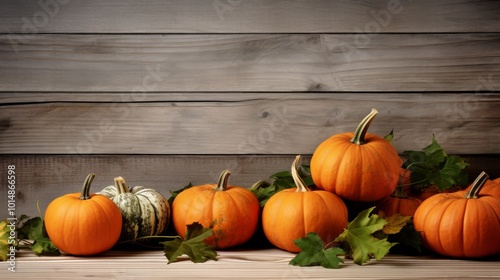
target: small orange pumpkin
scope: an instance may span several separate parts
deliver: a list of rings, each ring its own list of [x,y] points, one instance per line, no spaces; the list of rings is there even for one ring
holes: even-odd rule
[[[176,196],[172,204],[172,221],[177,233],[183,238],[186,233],[187,225],[197,222],[201,224],[204,228],[212,227],[213,235],[205,240],[206,243],[220,249],[227,248],[243,244],[251,238],[257,229],[260,212],[260,204],[256,196],[249,190],[243,187],[227,185],[230,171],[224,170],[221,174],[217,184],[207,184],[198,186],[194,186],[183,191]]]
[[[488,175],[483,171],[471,185],[468,191],[460,191],[452,193],[442,193],[431,196],[422,203],[415,213],[413,221],[415,230],[421,232],[423,245],[441,255],[459,258],[477,258],[495,255],[500,253],[500,239],[497,235],[500,231],[500,199],[490,194],[481,194],[481,190],[488,179]]]
[[[262,227],[265,235],[272,244],[281,249],[291,252],[299,252],[300,248],[295,245],[294,240],[305,237],[309,232],[315,232],[322,238],[323,242],[328,243],[334,240],[343,230],[346,226],[348,221],[348,215],[347,208],[343,201],[337,196],[330,192],[322,190],[311,191],[297,173],[297,169],[300,156],[297,156],[292,165],[291,173],[297,189],[285,189],[273,195],[264,205],[262,217]]]
[[[310,168],[312,179],[317,187],[334,193],[340,197],[351,201],[372,202],[387,197],[393,193],[397,185],[402,162],[397,152],[390,142],[383,138],[367,132],[370,124],[378,113],[377,109],[372,109],[371,113],[366,116],[360,123],[354,133],[350,132],[333,135],[318,146],[314,152],[310,164]]]
[[[415,212],[423,201],[417,198],[412,196],[408,196],[403,186],[398,186],[395,191],[392,195],[378,202],[377,205],[378,210],[384,212],[387,216],[391,216],[395,214],[399,214],[405,216],[413,216]]]
[[[58,249],[67,254],[76,255],[95,255],[109,250],[119,239],[122,227],[122,216],[118,207],[108,198],[102,195],[92,194],[89,193],[90,185],[96,174],[89,174],[85,180],[81,193],[73,193],[64,195],[53,200],[48,206],[45,213],[44,221],[47,233],[50,239]]]

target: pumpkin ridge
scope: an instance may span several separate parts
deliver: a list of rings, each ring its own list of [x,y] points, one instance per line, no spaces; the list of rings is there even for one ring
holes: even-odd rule
[[[150,226],[151,227],[149,236],[150,235],[154,235],[157,231],[162,231],[164,226],[163,222],[164,222],[160,216],[160,213],[163,213],[163,209],[156,207],[162,203],[164,202],[162,201],[153,196],[149,196],[148,197],[147,192],[138,193],[146,189],[143,189],[138,192],[135,194],[139,197],[143,197],[147,202],[147,206],[152,208],[153,210],[151,215],[152,219]]]
[[[391,153],[393,153],[393,150],[389,149],[386,145],[380,144],[379,146],[378,142],[375,148],[375,145],[367,145],[371,150],[369,154],[369,155],[373,155],[377,157],[379,159],[375,162],[378,162],[378,164],[382,164],[384,168],[386,173],[381,176],[379,175],[380,180],[391,180],[391,176],[396,176],[399,174],[389,174],[390,170],[394,169],[393,168],[392,166],[388,166],[389,162],[382,156],[379,149],[383,148],[384,154]],[[394,192],[395,188],[397,185],[397,180],[395,180],[394,188],[389,192],[389,188],[386,196],[388,196]],[[385,141],[387,140],[383,139],[381,140]],[[372,142],[375,143],[377,142]]]
[[[346,145],[346,149],[342,151],[342,153],[338,155],[338,165],[334,166],[336,169],[330,169],[322,168],[323,170],[327,170],[331,173],[334,173],[330,170],[337,170],[335,176],[335,180],[334,193],[339,194],[342,198],[345,195],[347,182],[345,182],[346,179],[341,176],[338,176],[338,174],[353,174],[352,169],[350,165],[350,154],[353,153],[351,150],[361,147],[360,145],[355,145],[351,143],[348,145]],[[351,172],[344,171],[344,169],[350,170]],[[353,176],[356,178],[360,178],[360,176]],[[356,196],[359,198],[359,191]],[[357,159],[360,161],[363,159],[359,158]],[[354,169],[358,172],[359,172],[359,169]],[[353,190],[347,189],[349,192]],[[349,200],[354,200],[353,198]]]
[[[85,226],[82,227],[82,224],[86,225],[90,223],[88,220],[89,216],[95,217],[100,214],[104,216],[100,218],[108,219],[108,214],[105,209],[101,206],[101,204],[94,200],[88,200],[88,203],[94,204],[90,207],[85,207],[85,209],[82,209],[83,204],[79,204],[79,212],[82,211],[88,212],[91,211],[90,215],[85,215],[85,219],[81,219],[78,223],[78,228],[74,231],[76,231],[78,236],[91,235],[93,240],[98,240],[98,238],[101,238],[101,242],[103,237],[96,233],[101,230],[98,228],[89,228]],[[79,249],[83,252],[87,254],[92,254],[94,250],[92,244],[81,244],[79,239],[76,246],[80,247]],[[106,240],[102,243],[108,243],[108,240]],[[79,216],[81,217],[81,213]]]
[[[466,200],[465,210],[463,214],[464,219],[463,224],[463,236],[468,236],[465,234],[468,234],[467,227],[469,223],[469,220],[472,215],[474,220],[481,221],[479,213],[484,209],[479,210],[478,208],[482,208],[482,203],[474,198],[471,198]],[[477,227],[471,230],[478,234],[474,239],[474,243],[482,241],[481,231],[477,231]],[[462,249],[461,254],[465,256],[465,249],[469,247],[467,243],[467,238],[462,238]]]
[[[137,197],[141,197],[149,203],[145,204],[147,203],[142,203],[140,204],[152,208],[152,211],[148,212],[148,217],[150,217],[148,234],[146,235],[153,235],[157,228],[158,224],[159,217],[157,216],[158,210],[158,209],[151,199],[149,197],[139,193],[135,193]],[[140,231],[144,230],[144,223],[141,223],[143,226],[141,226]],[[138,200],[142,202],[141,198]]]
[[[437,251],[440,252],[444,253],[445,251],[441,241],[441,237],[440,230],[441,222],[443,219],[445,214],[444,214],[449,206],[452,202],[453,201],[439,199],[439,203],[436,208],[435,207],[433,211],[437,211],[436,212],[432,214],[439,216],[439,220],[434,224],[438,225],[435,236],[432,242],[437,244],[438,248],[439,247]],[[439,212],[438,214],[437,212],[438,210]]]
[[[191,200],[187,207],[185,207],[183,216],[184,215],[185,219],[189,221],[192,220],[190,223],[195,222],[201,223],[203,227],[209,227],[212,225],[206,223],[204,219],[212,220],[214,212],[213,210],[214,206],[213,206],[215,198],[215,193],[217,193],[210,188],[213,186],[208,186],[208,188],[203,188],[200,194],[203,195],[202,198],[198,198],[201,200],[208,199],[210,200],[209,205],[212,205],[212,207],[208,207],[202,211],[198,203],[195,199]],[[195,213],[198,211],[202,213],[202,218],[197,221],[194,217],[199,213]],[[196,209],[196,211],[188,211],[192,209]],[[188,197],[192,195],[190,192]],[[191,187],[190,191],[191,190],[195,191]],[[186,229],[184,227],[184,234]],[[185,227],[187,225],[182,225]]]
[[[246,197],[240,193],[237,189],[232,189],[235,191],[232,191],[232,195],[226,195],[225,199],[231,202],[227,203],[227,204],[230,209],[228,210],[231,211],[236,212],[238,215],[238,217],[245,217],[245,213],[242,213],[240,208],[239,208],[234,196],[235,196],[236,193],[239,199],[243,199],[242,198],[246,200]],[[226,234],[225,233],[226,238],[233,239],[234,239],[234,236],[226,236]],[[232,225],[233,221],[227,221],[226,220],[227,223]],[[238,222],[236,221],[234,221],[234,222]]]
[[[492,207],[491,203],[484,200],[473,199],[472,203],[475,203],[477,208],[482,208],[480,209],[476,209],[476,219],[481,222],[485,222],[481,218],[480,213],[485,213],[492,212],[496,214],[497,223],[493,223],[494,226],[495,224],[497,229],[495,232],[495,236],[500,230],[500,219],[499,212],[495,211],[495,207]],[[478,238],[474,240],[472,246],[466,246],[466,238],[464,238],[464,245],[463,243],[464,252],[466,248],[471,251],[470,247],[475,248],[476,243],[484,244],[488,244],[494,245],[490,243],[493,242],[499,243],[498,238],[492,240],[488,237],[490,237],[488,233],[484,233],[483,230],[477,230]],[[489,246],[490,251],[489,255],[499,254],[499,246],[497,245],[495,246]],[[497,199],[493,199],[491,202],[499,204]],[[492,226],[490,223],[486,226]],[[496,251],[493,249],[497,249]]]
[[[462,225],[460,229],[461,229],[461,232],[460,236],[462,236],[462,243],[460,255],[465,255],[465,248],[467,240],[468,239],[463,237],[467,235],[465,235],[467,231],[468,226],[468,222],[464,219],[461,219]],[[465,199],[465,204],[463,208],[463,213],[460,214],[461,217],[467,217],[464,215],[468,215],[468,211],[469,213],[471,210],[470,204],[474,203],[477,204],[476,201],[470,201],[467,199],[466,201]],[[462,200],[458,200],[454,203],[460,203],[461,201]]]
[[[317,205],[317,208],[314,209],[321,209],[321,211],[319,212],[325,212],[327,213],[314,213],[317,214],[316,217],[322,214],[328,215],[328,218],[331,218],[331,213],[327,210],[325,209],[329,209],[329,208],[323,196],[317,192],[311,192],[310,196],[313,196],[313,194],[316,198],[313,200],[320,204],[322,205]],[[326,236],[322,236],[323,242],[328,243],[326,242],[332,241],[328,239],[329,235]],[[306,228],[309,230],[306,231],[312,231],[310,230],[309,229],[310,227]],[[303,233],[305,234],[309,233],[307,232]],[[327,222],[331,222],[330,220]]]

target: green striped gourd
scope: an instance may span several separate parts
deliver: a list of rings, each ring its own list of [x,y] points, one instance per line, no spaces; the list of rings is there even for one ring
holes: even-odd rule
[[[116,177],[114,180],[114,185],[107,186],[99,193],[111,199],[119,208],[122,214],[123,221],[122,230],[120,237],[120,241],[128,241],[137,239],[139,237],[159,235],[167,226],[170,219],[170,208],[167,199],[160,193],[153,189],[139,186],[128,188],[123,177]]]

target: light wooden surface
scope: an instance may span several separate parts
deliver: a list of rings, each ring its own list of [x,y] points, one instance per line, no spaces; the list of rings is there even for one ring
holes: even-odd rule
[[[27,1],[5,0],[0,2],[0,31],[18,33],[24,31],[33,32],[23,18],[27,19],[34,25],[33,29],[41,33],[53,32],[60,33],[229,33],[291,33],[316,32],[327,33],[331,32],[350,33],[397,32],[498,32],[500,28],[500,20],[498,16],[500,5],[497,1],[436,1],[430,0],[410,1],[366,0],[360,1],[338,0],[334,1],[314,0],[303,1],[299,0],[286,1],[282,0],[267,1],[261,0],[224,0],[206,1],[202,0],[138,1],[59,0],[56,5],[48,5],[47,20],[37,13],[45,11],[35,0]],[[39,17],[37,25],[33,24],[35,14]]]
[[[44,208],[53,198],[79,189],[84,176],[90,172],[97,172],[94,191],[109,184],[115,176],[122,175],[132,184],[141,184],[157,188],[165,195],[190,183],[214,182],[223,168],[232,169],[231,183],[247,186],[278,171],[288,170],[294,155],[303,154],[305,164],[318,143],[334,133],[349,131],[374,107],[381,111],[369,131],[383,135],[394,129],[396,150],[419,149],[427,145],[433,133],[448,153],[464,155],[470,163],[472,176],[485,169],[492,177],[500,177],[498,136],[500,132],[500,2],[468,0],[374,1],[278,0],[274,1],[182,0],[162,1],[0,0],[0,198],[7,194],[7,165],[16,165],[16,214],[37,215],[36,200]],[[480,262],[476,271],[474,262],[422,260],[426,266],[413,266],[415,259],[388,259],[384,263],[364,267],[346,266],[344,278],[436,278],[441,276],[494,278],[496,262]],[[102,259],[51,259],[27,257],[26,276],[37,276],[36,268],[58,263],[54,270],[65,278],[76,276],[70,264],[85,264],[111,277],[141,276],[150,262],[160,269],[153,276],[165,276],[164,269],[179,269],[180,275],[207,275],[205,268],[219,263],[196,265],[184,263],[166,266],[163,257],[160,263],[152,262],[150,252],[124,259],[112,254],[113,272],[91,261],[102,263]],[[318,278],[336,277],[335,271],[314,268],[300,269],[280,263],[262,264],[263,269],[251,272],[279,278],[314,276]],[[228,257],[227,261],[236,268],[226,270],[226,277],[247,277],[240,272],[262,263]],[[0,199],[0,219],[4,217],[5,199]],[[136,261],[139,268],[130,267]],[[93,271],[82,269],[91,276]]]
[[[312,92],[416,92],[424,91],[467,92],[490,92],[500,88],[500,37],[497,33],[474,34],[377,34],[363,39],[351,34],[262,34],[124,35],[40,34],[25,42],[13,42],[9,35],[0,35],[0,91],[96,92],[104,91],[133,93],[140,96],[145,92],[177,91],[192,92],[233,92],[237,91],[282,92],[293,91]]]
[[[10,279],[73,279],[89,278],[96,279],[272,279],[500,279],[500,261],[496,260],[483,261],[446,259],[438,257],[413,257],[394,255],[390,255],[379,261],[372,261],[362,267],[346,259],[339,269],[328,269],[321,267],[302,267],[294,266],[287,264],[296,255],[276,249],[253,249],[251,250],[219,251],[219,260],[196,264],[188,260],[167,264],[167,260],[164,256],[162,251],[111,251],[97,257],[72,257],[68,256],[48,257],[39,257],[27,252],[21,252],[16,259],[16,273],[7,272],[7,263],[0,263],[2,277]]]

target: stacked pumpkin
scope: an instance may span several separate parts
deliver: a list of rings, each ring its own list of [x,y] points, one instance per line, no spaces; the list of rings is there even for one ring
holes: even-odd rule
[[[296,157],[291,170],[296,189],[285,189],[272,196],[264,206],[262,220],[264,233],[270,242],[276,246],[287,251],[296,252],[300,250],[295,244],[294,240],[304,237],[310,232],[316,232],[326,244],[335,239],[343,230],[346,226],[348,221],[348,210],[344,201],[367,202],[374,202],[390,196],[396,188],[402,163],[398,154],[390,142],[374,134],[367,132],[370,125],[378,113],[376,109],[372,110],[360,123],[354,132],[343,133],[334,135],[320,144],[313,153],[310,164],[311,175],[317,190],[310,190],[297,173],[297,166],[300,156]]]

